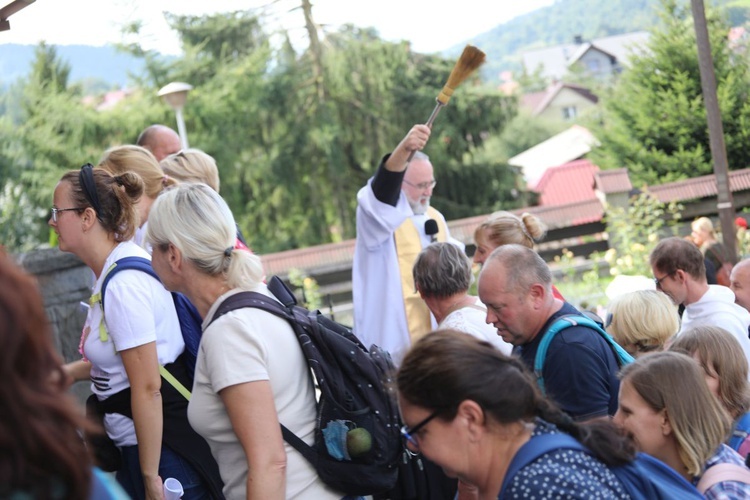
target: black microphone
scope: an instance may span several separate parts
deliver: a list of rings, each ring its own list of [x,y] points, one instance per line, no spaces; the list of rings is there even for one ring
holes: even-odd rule
[[[439,229],[436,220],[432,219],[426,219],[424,228],[425,230],[425,234],[431,237],[431,242],[436,242],[437,240],[436,234],[438,233]]]

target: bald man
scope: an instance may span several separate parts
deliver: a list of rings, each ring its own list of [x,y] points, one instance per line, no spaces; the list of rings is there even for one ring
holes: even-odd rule
[[[148,127],[142,131],[137,140],[136,144],[145,148],[152,152],[158,162],[170,155],[179,152],[182,148],[181,140],[178,134],[172,129],[163,125],[155,124]]]
[[[730,287],[735,295],[735,303],[750,311],[750,259],[746,259],[737,263],[733,268],[730,277]]]

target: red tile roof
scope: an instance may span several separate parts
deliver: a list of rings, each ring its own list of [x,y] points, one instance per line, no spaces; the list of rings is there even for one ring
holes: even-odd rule
[[[595,188],[605,194],[627,192],[631,191],[633,187],[629,177],[627,168],[619,168],[619,169],[600,171],[595,175]]]
[[[328,244],[265,255],[261,256],[267,275],[286,274],[292,267],[307,271],[339,268],[343,269],[351,265],[356,240],[352,239],[340,243]],[[528,212],[538,216],[550,230],[586,224],[602,220],[604,213],[603,206],[594,194],[590,199],[564,204],[527,207],[511,211],[517,214]],[[692,179],[650,187],[649,189],[661,202],[681,201],[717,195],[713,174]],[[594,179],[596,178],[597,188],[606,193],[628,191],[632,188],[625,168],[600,172],[597,168],[584,177],[583,184],[589,187],[589,192],[593,193]],[[477,216],[447,222],[453,237],[467,244],[474,243],[473,236],[475,228],[489,216],[484,214]],[[730,187],[733,192],[746,190],[750,190],[750,169],[730,172]],[[567,164],[560,166],[576,172],[576,165]],[[573,164],[590,163],[585,161],[570,162]],[[587,170],[581,166],[577,165],[583,172]]]
[[[588,160],[584,159],[566,163],[562,165],[547,169],[532,190],[540,194],[539,204],[543,206],[556,205],[563,205],[597,198],[594,190],[595,182],[595,176],[600,168]]]
[[[702,198],[717,195],[716,177],[713,174],[685,180],[673,182],[647,188],[660,201],[664,203],[675,201],[683,201]],[[729,172],[729,177],[730,191],[733,192],[750,189],[750,169],[743,169]]]

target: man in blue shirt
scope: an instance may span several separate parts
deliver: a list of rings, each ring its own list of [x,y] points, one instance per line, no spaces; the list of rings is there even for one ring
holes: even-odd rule
[[[514,351],[532,370],[538,347],[547,329],[561,316],[580,313],[575,307],[554,297],[552,293],[551,273],[547,265],[534,250],[518,245],[504,245],[493,251],[481,271],[478,286],[480,299],[488,307],[487,322],[496,326],[498,335],[515,346]],[[613,349],[601,335],[588,327],[579,325],[561,330],[550,343],[543,367],[546,394],[571,417],[579,421],[614,415],[618,405],[619,380],[617,376],[618,364]]]

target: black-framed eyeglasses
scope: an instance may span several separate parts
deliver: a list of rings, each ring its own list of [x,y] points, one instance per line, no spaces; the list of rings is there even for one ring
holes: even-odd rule
[[[661,289],[661,283],[667,278],[675,274],[677,272],[675,271],[672,272],[660,278],[658,278],[654,277],[654,282],[657,290]]]
[[[437,181],[433,179],[433,180],[420,183],[416,184],[414,184],[404,179],[403,182],[410,186],[418,189],[423,191],[428,189],[429,188],[434,188],[436,185]]]
[[[423,428],[432,420],[440,414],[444,410],[438,409],[433,412],[428,416],[420,422],[410,429],[407,425],[402,426],[400,430],[401,436],[407,441],[416,447],[419,446],[417,441],[416,434]]]
[[[54,223],[57,223],[58,219],[58,213],[69,211],[75,211],[80,212],[86,209],[81,207],[68,208],[60,209],[54,207],[52,208],[51,209],[51,218]]]

